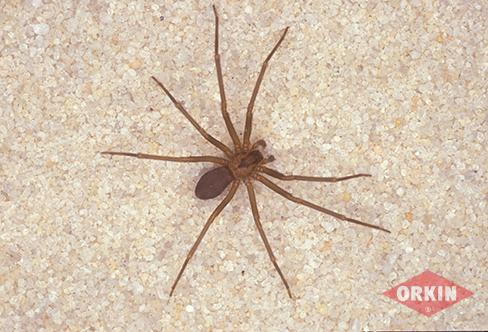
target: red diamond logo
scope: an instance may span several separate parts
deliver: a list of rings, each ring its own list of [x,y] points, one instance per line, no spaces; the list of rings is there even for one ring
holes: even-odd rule
[[[431,316],[440,311],[472,295],[472,292],[428,270],[406,281],[383,293],[385,295],[409,307],[426,316]]]

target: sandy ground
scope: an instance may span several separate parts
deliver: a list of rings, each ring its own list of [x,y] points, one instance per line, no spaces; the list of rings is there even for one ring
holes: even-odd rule
[[[488,9],[486,1],[301,1],[216,1],[221,18],[221,52],[229,111],[239,133],[243,130],[245,111],[260,65],[287,25],[289,33],[271,61],[255,105],[253,140],[264,138],[269,143],[266,151],[276,157],[273,167],[287,173],[328,176],[367,172],[373,176],[335,184],[278,182],[293,193],[344,214],[390,229],[391,234],[345,223],[283,199],[259,183],[255,188],[264,228],[296,299],[289,299],[254,226],[248,199],[243,187],[211,227],[171,299],[168,293],[184,258],[220,198],[203,202],[194,196],[195,183],[211,164],[185,164],[101,156],[99,151],[116,150],[179,156],[221,153],[202,138],[149,77],[157,75],[210,133],[231,145],[220,113],[218,88],[213,58],[214,19],[210,2],[166,2],[11,0],[0,3],[0,299],[0,330],[5,331],[105,330],[110,331],[307,331],[397,329],[487,329],[487,155]],[[391,300],[381,293],[428,268],[474,292],[473,296],[429,318]]]

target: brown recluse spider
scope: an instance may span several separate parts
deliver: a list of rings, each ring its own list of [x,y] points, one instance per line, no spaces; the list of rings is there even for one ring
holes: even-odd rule
[[[218,197],[230,184],[230,189],[210,216],[190,250],[171,288],[170,295],[171,297],[187,265],[194,254],[209,228],[215,219],[232,199],[242,181],[247,190],[255,224],[269,256],[285,287],[291,299],[292,295],[289,285],[278,264],[262,226],[257,206],[253,182],[258,181],[285,198],[298,204],[306,206],[341,220],[376,229],[390,233],[387,229],[348,217],[305,200],[294,196],[261,174],[264,174],[285,181],[295,180],[321,182],[338,182],[360,177],[369,177],[369,174],[358,174],[341,177],[320,177],[296,175],[286,175],[264,165],[274,161],[274,156],[263,156],[261,151],[266,145],[265,141],[261,139],[251,144],[252,121],[254,104],[266,69],[271,58],[284,39],[289,27],[285,28],[280,38],[263,63],[251,96],[247,109],[244,133],[242,143],[230,119],[227,109],[219,50],[219,19],[215,5],[213,8],[215,19],[215,51],[214,55],[221,102],[221,112],[234,146],[233,150],[206,132],[193,118],[182,105],[156,77],[151,77],[165,93],[180,112],[185,116],[204,138],[224,153],[226,158],[206,155],[202,156],[176,157],[152,155],[141,153],[118,152],[106,151],[101,154],[135,157],[142,159],[150,159],[185,163],[204,162],[216,164],[218,166],[205,173],[196,184],[195,195],[202,200]]]

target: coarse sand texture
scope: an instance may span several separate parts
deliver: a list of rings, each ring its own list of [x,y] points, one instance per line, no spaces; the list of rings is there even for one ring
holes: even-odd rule
[[[221,114],[219,89],[214,59],[214,16],[211,1],[75,1],[25,0],[0,2],[0,331],[323,331],[487,329],[488,291],[488,210],[488,97],[488,4],[485,0],[458,1],[215,1],[220,20],[220,52],[228,111],[239,136],[243,134],[247,108],[262,62],[289,25],[289,31],[268,65],[255,103],[251,141],[266,139],[264,155],[276,157],[269,166],[284,173],[328,177],[364,173],[373,175],[335,183],[272,180],[294,195],[347,216],[388,229],[390,234],[343,221],[287,200],[257,181],[254,186],[262,226],[294,296],[290,300],[256,228],[244,185],[210,227],[170,298],[169,293],[184,259],[210,215],[229,189],[216,199],[200,200],[195,195],[195,186],[201,176],[215,166],[208,163],[179,163],[102,155],[101,151],[127,151],[169,156],[223,156],[223,152],[208,143],[175,106],[150,76],[162,82],[205,130],[228,146],[233,145]],[[472,295],[428,318],[382,294],[427,269],[471,291]]]

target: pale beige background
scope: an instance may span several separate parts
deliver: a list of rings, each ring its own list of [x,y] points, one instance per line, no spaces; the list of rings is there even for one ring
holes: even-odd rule
[[[256,102],[254,138],[266,138],[277,161],[272,165],[282,171],[322,176],[369,172],[374,177],[337,184],[282,183],[291,192],[338,211],[391,229],[391,235],[352,225],[346,225],[320,213],[291,204],[258,184],[257,193],[263,223],[280,263],[297,299],[290,300],[273,268],[254,227],[247,197],[242,190],[211,228],[171,299],[168,291],[194,239],[218,201],[199,201],[193,194],[195,183],[209,165],[188,165],[123,158],[104,158],[97,153],[107,149],[175,155],[218,154],[217,150],[204,141],[150,79],[150,75],[159,76],[209,132],[229,143],[219,112],[219,98],[213,60],[213,16],[210,2],[168,2],[11,0],[0,2],[0,220],[0,330],[213,331],[306,331],[384,329],[466,329],[487,327],[487,166],[487,1],[238,1],[216,1],[221,17],[221,50],[230,111],[239,131],[259,66],[285,26],[292,28],[273,59]],[[428,268],[474,292],[473,296],[428,319],[383,296],[382,292]]]

